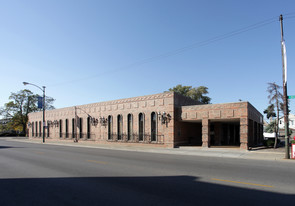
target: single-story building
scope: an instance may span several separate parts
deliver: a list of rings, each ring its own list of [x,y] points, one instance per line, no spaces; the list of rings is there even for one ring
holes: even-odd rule
[[[192,99],[174,92],[164,92],[164,93],[97,103],[70,107],[46,111],[45,116],[45,134],[46,138],[77,141],[91,141],[106,144],[148,144],[152,146],[175,147],[186,145],[207,147],[218,146],[235,146],[245,150],[262,142],[263,138],[263,116],[248,102],[242,102],[218,104],[202,104]],[[28,132],[29,138],[41,138],[43,130],[42,125],[43,112],[29,113]]]

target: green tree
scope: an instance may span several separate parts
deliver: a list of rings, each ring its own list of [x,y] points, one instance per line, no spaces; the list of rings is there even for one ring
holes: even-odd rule
[[[271,133],[275,132],[276,128],[276,122],[274,121],[270,122],[265,128],[265,132],[270,133]]]
[[[37,105],[37,99],[38,95],[33,94],[30,90],[25,89],[15,93],[11,93],[10,97],[9,98],[10,101],[3,106],[5,107],[0,108],[0,115],[4,116],[6,118],[11,119],[11,121],[9,125],[10,129],[19,130],[23,132],[24,133],[26,132],[28,119],[28,114],[31,112],[41,111],[43,109],[39,109]],[[55,100],[54,99],[50,97],[46,97],[45,108],[46,110],[53,109],[54,109],[54,106],[52,105]]]
[[[271,119],[272,122],[272,118],[277,116],[276,115],[276,114],[274,110],[275,108],[274,104],[272,104],[268,106],[267,109],[265,109],[263,113],[266,114],[267,118],[267,119]]]
[[[180,84],[178,85],[174,87],[169,89],[169,91],[173,91],[175,92],[191,98],[205,104],[209,104],[211,100],[211,98],[205,95],[209,93],[208,90],[208,88],[204,86],[195,87],[189,86],[183,86]]]
[[[268,97],[269,101],[269,104],[273,104],[274,106],[274,111],[276,108],[276,115],[277,119],[275,123],[275,131],[276,135],[275,139],[274,148],[277,148],[277,142],[279,127],[279,120],[280,104],[282,103],[283,97],[283,96],[280,91],[282,87],[278,85],[274,82],[272,83],[268,83],[268,85],[267,92],[269,93]]]

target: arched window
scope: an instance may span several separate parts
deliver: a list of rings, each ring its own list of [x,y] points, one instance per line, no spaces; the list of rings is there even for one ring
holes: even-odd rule
[[[72,118],[72,138],[75,138],[75,118]]]
[[[123,119],[122,115],[118,115],[117,118],[117,136],[118,140],[122,140],[123,125]]]
[[[68,128],[68,119],[66,119],[65,122],[65,137],[68,138],[69,137]]]
[[[32,122],[32,138],[34,135],[34,122]]]
[[[151,115],[151,141],[156,141],[157,139],[157,114],[154,112],[152,112]]]
[[[79,118],[79,123],[78,124],[79,130],[80,134],[79,132],[80,138],[83,138],[83,121],[82,123],[83,119],[84,118]]]
[[[47,121],[47,137],[50,137],[50,132],[49,121]]]
[[[108,140],[112,140],[113,138],[113,122],[112,117],[110,114],[108,117]]]
[[[139,115],[139,120],[138,118],[139,124],[138,122],[139,128],[139,141],[143,141],[144,139],[144,120],[145,122],[144,118],[145,120],[144,115],[145,114],[141,113]]]
[[[90,125],[91,127],[90,122],[90,117],[87,117],[87,138],[90,139]]]
[[[36,120],[35,125],[35,136],[38,137],[39,136],[38,131],[38,122]]]
[[[42,131],[41,126],[41,121],[39,121],[39,137],[41,137],[42,133],[41,135]]]
[[[133,139],[133,116],[132,114],[128,114],[127,119],[127,140],[129,140]]]
[[[62,138],[62,128],[63,124],[62,126],[62,120],[60,118],[59,123],[59,130],[60,138]]]

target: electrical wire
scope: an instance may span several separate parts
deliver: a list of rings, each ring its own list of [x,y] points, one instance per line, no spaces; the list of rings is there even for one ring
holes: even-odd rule
[[[99,74],[88,76],[89,77],[80,78],[73,80],[66,81],[59,83],[51,85],[48,85],[51,87],[58,86],[66,84],[74,83],[78,81],[80,81],[92,79],[108,74],[117,72],[130,69],[152,62],[172,56],[174,56],[193,49],[209,45],[210,44],[226,39],[228,39],[246,32],[260,28],[278,21],[278,17],[275,17],[262,21],[256,23],[227,33],[208,39],[203,41],[197,42],[187,46],[170,51],[165,53],[144,59],[125,66],[120,68],[107,71],[99,73]],[[291,18],[293,17],[288,17]]]
[[[291,12],[291,13],[284,14],[283,16],[285,17],[290,15],[294,15],[295,13],[295,12]]]
[[[284,17],[284,20],[287,19],[295,18],[295,16],[287,16],[289,17]]]

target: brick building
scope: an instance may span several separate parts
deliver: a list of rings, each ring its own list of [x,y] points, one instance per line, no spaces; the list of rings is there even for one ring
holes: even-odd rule
[[[233,146],[238,146],[242,149],[247,149],[252,146],[259,144],[262,140],[263,136],[263,116],[248,102],[242,102],[222,104],[211,104],[205,105],[189,98],[173,92],[167,92],[158,94],[117,100],[90,104],[47,111],[45,116],[46,124],[45,134],[46,138],[65,140],[92,141],[107,144],[147,144],[152,146],[175,147],[182,145],[191,145],[207,147],[224,145]],[[28,134],[29,138],[41,138],[43,130],[42,125],[42,112],[29,113]]]

